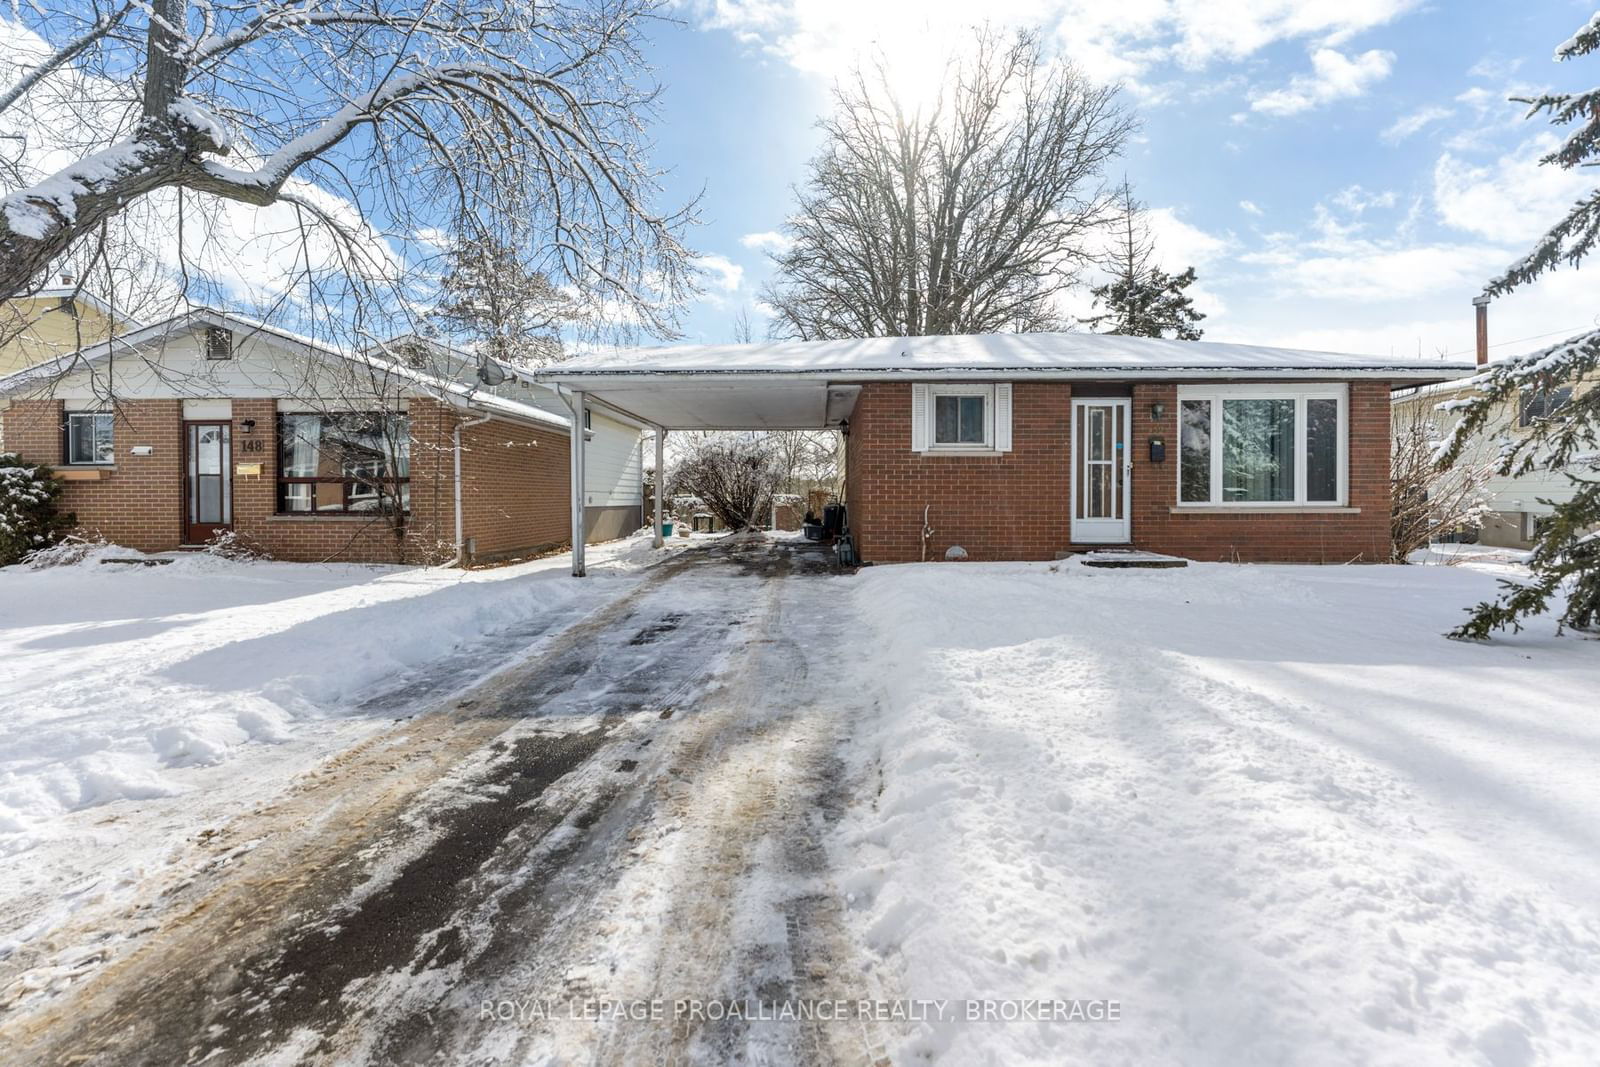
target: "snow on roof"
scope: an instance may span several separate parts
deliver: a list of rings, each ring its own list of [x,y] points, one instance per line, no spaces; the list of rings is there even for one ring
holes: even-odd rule
[[[372,349],[350,352],[248,317],[202,306],[98,344],[23,369],[0,378],[0,396],[12,394],[105,359],[115,351],[124,352],[200,325],[221,326],[247,336],[264,335],[282,346],[289,345],[315,357],[364,365],[411,383],[449,403],[514,418],[569,429],[570,419],[528,404],[498,396],[395,362]]]
[[[13,299],[42,301],[68,298],[80,302],[109,317],[117,314],[108,303],[94,292],[78,285],[66,284],[42,288],[31,292],[17,294]],[[135,329],[142,325],[139,320],[123,311],[119,317]]]
[[[1455,395],[1465,391],[1476,389],[1488,381],[1490,376],[1484,372],[1452,380],[1424,385],[1397,391],[1393,398],[1397,403],[1410,399],[1444,395]]]
[[[1427,359],[1367,356],[1241,344],[1144,338],[1080,332],[872,338],[822,341],[780,341],[731,345],[684,345],[599,352],[573,358],[545,370],[539,377],[556,380],[606,376],[764,373],[812,377],[880,377],[886,374],[935,377],[978,372],[1068,377],[1116,375],[1127,376],[1307,373],[1445,379],[1471,374],[1474,365]]]

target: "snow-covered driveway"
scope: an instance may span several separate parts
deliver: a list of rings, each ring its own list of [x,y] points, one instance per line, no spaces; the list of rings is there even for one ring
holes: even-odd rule
[[[856,995],[871,979],[853,972],[839,897],[828,880],[824,835],[843,810],[840,708],[819,703],[812,665],[833,656],[836,626],[825,610],[836,586],[824,550],[798,543],[731,539],[663,562],[627,592],[445,708],[379,731],[319,766],[284,794],[190,842],[128,909],[90,908],[16,948],[0,967],[8,1008],[0,1018],[0,1045],[25,1061],[123,1063],[478,1060],[652,1062],[687,1055],[716,1063],[764,1046],[780,1061],[859,1061],[883,1040],[871,1027],[826,1030],[787,1023],[750,1030],[743,1019],[548,1019],[530,1004],[613,1005],[657,999]]]

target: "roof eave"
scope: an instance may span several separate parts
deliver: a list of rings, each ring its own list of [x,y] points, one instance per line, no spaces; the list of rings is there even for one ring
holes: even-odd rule
[[[1472,364],[1431,366],[1356,366],[1204,367],[1182,366],[1138,367],[1121,366],[1051,367],[1011,367],[957,366],[934,368],[841,368],[806,370],[782,369],[718,369],[608,368],[553,370],[537,374],[539,382],[584,389],[613,384],[691,380],[698,382],[747,382],[751,380],[807,382],[938,379],[959,378],[1054,380],[1162,380],[1218,378],[1271,378],[1370,379],[1438,382],[1471,376],[1476,368]]]

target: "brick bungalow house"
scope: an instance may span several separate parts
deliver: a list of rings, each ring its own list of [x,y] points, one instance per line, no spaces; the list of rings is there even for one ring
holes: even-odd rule
[[[54,468],[65,484],[63,507],[75,513],[81,530],[145,552],[199,545],[229,530],[278,559],[429,562],[495,559],[553,547],[569,541],[569,414],[564,400],[515,369],[494,389],[476,382],[476,362],[463,352],[411,339],[352,354],[222,311],[198,309],[1,378],[9,450]],[[643,521],[639,425],[624,416],[602,411],[588,415],[591,462],[584,484],[585,540],[605,540],[637,529]]]
[[[665,429],[838,429],[845,434],[847,520],[860,559],[880,563],[943,559],[955,547],[978,560],[1048,560],[1064,552],[1118,546],[1211,560],[1306,562],[1383,561],[1389,556],[1390,390],[1466,376],[1472,364],[1080,333],[870,339],[659,348],[590,355],[547,369],[541,379]]]

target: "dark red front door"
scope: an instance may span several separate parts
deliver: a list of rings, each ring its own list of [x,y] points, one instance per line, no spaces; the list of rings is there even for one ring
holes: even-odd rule
[[[185,422],[185,544],[203,544],[217,534],[232,529],[232,486],[231,427],[229,422],[196,422]]]

